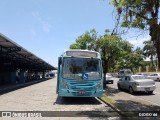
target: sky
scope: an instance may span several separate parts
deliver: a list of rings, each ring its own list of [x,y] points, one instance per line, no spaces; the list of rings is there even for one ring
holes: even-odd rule
[[[94,28],[98,33],[99,35],[103,35],[105,29],[109,29],[112,31],[115,25],[115,11],[114,7],[109,4],[109,0],[1,0],[0,7],[0,32],[21,46],[37,56],[53,66],[56,67],[58,66],[58,58],[62,53],[63,51],[69,49],[70,44],[74,43],[76,38],[86,32]],[[149,35],[144,35],[138,38],[134,35],[138,33],[130,31],[128,34],[123,36],[123,39],[129,40],[133,45],[142,47],[143,41],[149,39]]]

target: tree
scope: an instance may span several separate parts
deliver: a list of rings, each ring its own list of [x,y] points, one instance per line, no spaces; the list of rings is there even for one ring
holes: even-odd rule
[[[70,49],[80,49],[80,45],[76,43],[70,45]]]
[[[151,42],[152,40],[156,49],[158,60],[158,68],[160,68],[160,31],[160,24],[158,16],[160,7],[160,0],[112,0],[112,4],[117,10],[117,17],[118,22],[116,23],[121,23],[121,26],[124,27],[133,28],[137,28],[144,31],[145,30],[149,30],[149,34],[151,37]]]
[[[142,52],[140,48],[137,48],[134,52],[133,48],[133,44],[130,43],[130,42],[123,40],[122,39],[120,36],[116,35],[111,35],[109,31],[110,30],[105,30],[105,34],[102,36],[97,36],[97,32],[94,30],[89,31],[91,32],[87,32],[76,39],[76,43],[75,43],[71,45],[70,46],[71,49],[75,49],[79,48],[82,49],[86,49],[86,45],[88,44],[88,49],[90,50],[94,50],[100,52],[101,56],[102,59],[104,63],[103,67],[103,71],[104,75],[108,72],[110,72],[116,69],[126,68],[130,68],[133,71],[132,67],[133,68],[137,68],[142,65],[141,64],[143,60]]]
[[[71,49],[76,49],[78,48],[83,49],[87,49],[86,47],[88,44],[88,49],[97,51],[101,53],[102,60],[104,61],[104,65],[103,70],[104,74],[105,74],[110,71],[108,70],[114,69],[118,61],[121,56],[121,52],[123,47],[125,50],[128,44],[122,45],[123,42],[120,36],[112,35],[109,34],[109,30],[105,30],[105,34],[102,36],[97,36],[97,33],[95,29],[93,29],[88,32],[87,32],[76,39],[76,43],[75,43],[71,45],[70,46]]]
[[[156,50],[154,46],[153,45],[152,41],[150,40],[146,41],[143,42],[144,45],[143,50],[144,54],[143,52],[145,58],[149,57],[151,61],[152,65],[152,70],[154,68],[154,64],[153,60],[154,62],[154,58],[156,55]]]
[[[97,33],[95,29],[91,29],[91,30],[86,32],[82,35],[80,36],[76,39],[76,43],[70,45],[70,49],[87,49],[92,50],[90,49],[95,49],[95,45],[94,47],[95,43],[95,42],[97,38]]]
[[[121,59],[119,61],[117,65],[117,66],[119,69],[126,68],[131,69],[132,72],[135,72],[135,68],[136,70],[141,66],[143,66],[143,58],[142,54],[141,54],[135,50],[129,53],[127,52],[123,52],[125,53]]]
[[[96,42],[96,49],[99,50],[100,54],[101,53],[102,60],[104,61],[104,70],[103,68],[104,75],[108,72],[110,71],[108,70],[114,69],[114,68],[118,61],[121,53],[121,49],[122,50],[120,46],[121,46],[121,41],[122,41],[121,37],[113,35],[109,35],[105,34],[102,38],[102,35]]]

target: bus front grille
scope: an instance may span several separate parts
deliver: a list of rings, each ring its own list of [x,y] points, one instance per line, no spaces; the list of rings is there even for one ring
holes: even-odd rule
[[[96,88],[95,84],[90,82],[86,83],[70,83],[69,87],[70,85],[70,89],[78,91],[80,90],[91,91],[95,90]]]

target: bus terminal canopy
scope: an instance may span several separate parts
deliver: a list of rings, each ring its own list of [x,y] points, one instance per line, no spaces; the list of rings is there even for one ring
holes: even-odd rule
[[[43,60],[35,55],[28,51],[11,40],[2,34],[0,32],[0,71],[6,71],[21,70],[27,70],[36,71],[40,72],[50,70],[56,70],[56,68],[47,63]]]

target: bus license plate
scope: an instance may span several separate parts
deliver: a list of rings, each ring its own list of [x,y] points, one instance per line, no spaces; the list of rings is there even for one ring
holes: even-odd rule
[[[78,94],[82,94],[81,95],[86,93],[86,91],[79,91]]]

